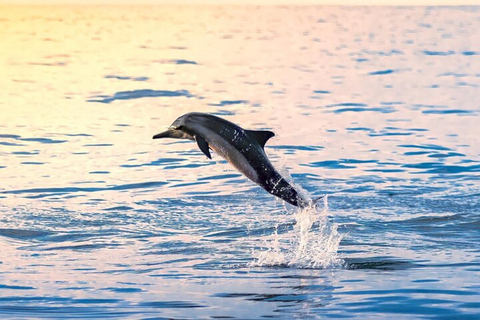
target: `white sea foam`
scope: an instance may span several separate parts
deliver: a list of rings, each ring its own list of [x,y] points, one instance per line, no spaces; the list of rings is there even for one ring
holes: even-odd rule
[[[302,209],[298,209],[295,213],[295,224],[293,230],[281,234],[276,232],[270,236],[265,240],[264,249],[253,252],[255,259],[250,266],[281,266],[303,268],[338,268],[343,266],[344,262],[337,253],[342,236],[338,232],[337,225],[329,220],[328,213],[328,197],[324,196],[323,207],[320,212],[313,206]]]

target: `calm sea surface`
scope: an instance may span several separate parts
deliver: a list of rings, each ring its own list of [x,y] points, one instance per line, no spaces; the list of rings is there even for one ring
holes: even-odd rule
[[[270,318],[447,319],[480,319],[480,87],[480,7],[255,7],[189,6],[22,7],[4,6],[0,8],[0,318],[5,319],[113,318],[118,319]],[[214,153],[211,161],[190,141],[152,140],[153,135],[166,129],[179,115],[193,111],[213,113],[249,129],[269,129],[277,135],[267,143],[266,152],[275,166],[313,197],[329,195],[316,210],[300,210],[287,206],[245,178]]]

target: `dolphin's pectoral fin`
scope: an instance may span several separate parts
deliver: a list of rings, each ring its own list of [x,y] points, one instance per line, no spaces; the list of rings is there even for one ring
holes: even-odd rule
[[[210,159],[211,159],[211,155],[209,150],[209,146],[208,144],[203,137],[199,135],[195,135],[195,139],[201,151]]]
[[[273,132],[269,131],[259,131],[249,130],[245,130],[245,131],[252,139],[256,140],[261,147],[264,148],[265,145],[268,140],[275,135]]]

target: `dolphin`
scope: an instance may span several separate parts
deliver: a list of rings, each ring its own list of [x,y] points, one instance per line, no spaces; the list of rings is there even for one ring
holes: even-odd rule
[[[312,204],[311,200],[304,197],[286,180],[277,172],[269,160],[264,150],[265,143],[276,134],[270,131],[262,131],[246,130],[237,125],[222,118],[206,113],[192,112],[181,116],[173,122],[169,129],[153,136],[153,139],[166,138],[187,139],[196,141],[199,148],[207,157],[211,159],[210,148],[232,165],[249,179],[257,184],[270,193],[295,206],[303,208]]]

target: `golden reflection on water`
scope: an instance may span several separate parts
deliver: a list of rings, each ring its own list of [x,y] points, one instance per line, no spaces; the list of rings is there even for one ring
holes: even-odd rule
[[[364,160],[403,161],[396,145],[443,140],[446,145],[454,144],[457,138],[451,136],[461,130],[466,147],[457,147],[458,152],[480,149],[474,117],[459,118],[423,115],[411,105],[436,105],[469,109],[478,94],[474,86],[452,87],[449,78],[437,78],[438,74],[448,71],[449,61],[455,62],[461,73],[472,69],[472,57],[458,55],[429,61],[419,54],[426,49],[451,50],[451,43],[443,34],[419,31],[418,22],[424,11],[406,8],[402,17],[389,8],[377,9],[385,14],[371,16],[370,9],[341,9],[334,7],[245,7],[173,6],[135,7],[3,6],[0,11],[0,58],[2,65],[0,101],[0,122],[2,132],[28,138],[49,138],[68,142],[47,144],[17,141],[21,146],[1,146],[5,155],[20,151],[35,152],[34,156],[2,156],[3,189],[19,189],[33,187],[64,187],[69,184],[108,185],[142,181],[169,181],[173,176],[184,181],[195,181],[199,177],[218,174],[231,169],[226,165],[180,170],[174,174],[146,166],[133,171],[121,166],[133,163],[147,163],[180,151],[196,150],[195,144],[173,144],[151,140],[151,136],[167,127],[181,114],[192,111],[217,112],[246,128],[274,130],[276,136],[268,145],[309,145],[325,147],[313,152],[285,153],[277,149],[266,148],[273,161],[291,168],[292,172],[314,172],[324,177],[346,178],[366,173],[362,169],[332,170],[301,166],[309,163],[342,158]],[[193,97],[168,97],[119,100],[108,103],[88,102],[92,97],[142,89],[167,90],[188,90]],[[366,139],[364,131],[348,132],[348,127],[364,127],[379,132],[390,125],[401,129],[428,128],[424,135]],[[331,106],[340,103],[361,103],[374,108],[386,103],[402,112],[389,113],[357,112],[333,113]],[[478,50],[465,25],[455,32],[464,33],[461,41],[457,41],[455,50]],[[425,89],[434,82],[442,85],[442,89],[426,96]],[[370,72],[394,69],[393,76],[367,76]],[[429,19],[444,21],[442,10],[429,12]],[[193,163],[206,160],[200,153],[185,157]],[[168,188],[166,195],[182,194],[182,188]],[[245,100],[244,104],[220,105],[223,101]],[[469,13],[459,11],[457,15],[469,22]],[[444,33],[453,32],[453,26],[446,24]],[[203,189],[201,185],[191,187],[192,191]],[[196,63],[178,64],[179,59]],[[90,172],[109,172],[95,176]],[[130,78],[124,80],[107,76]],[[391,172],[392,176],[406,174]]]

